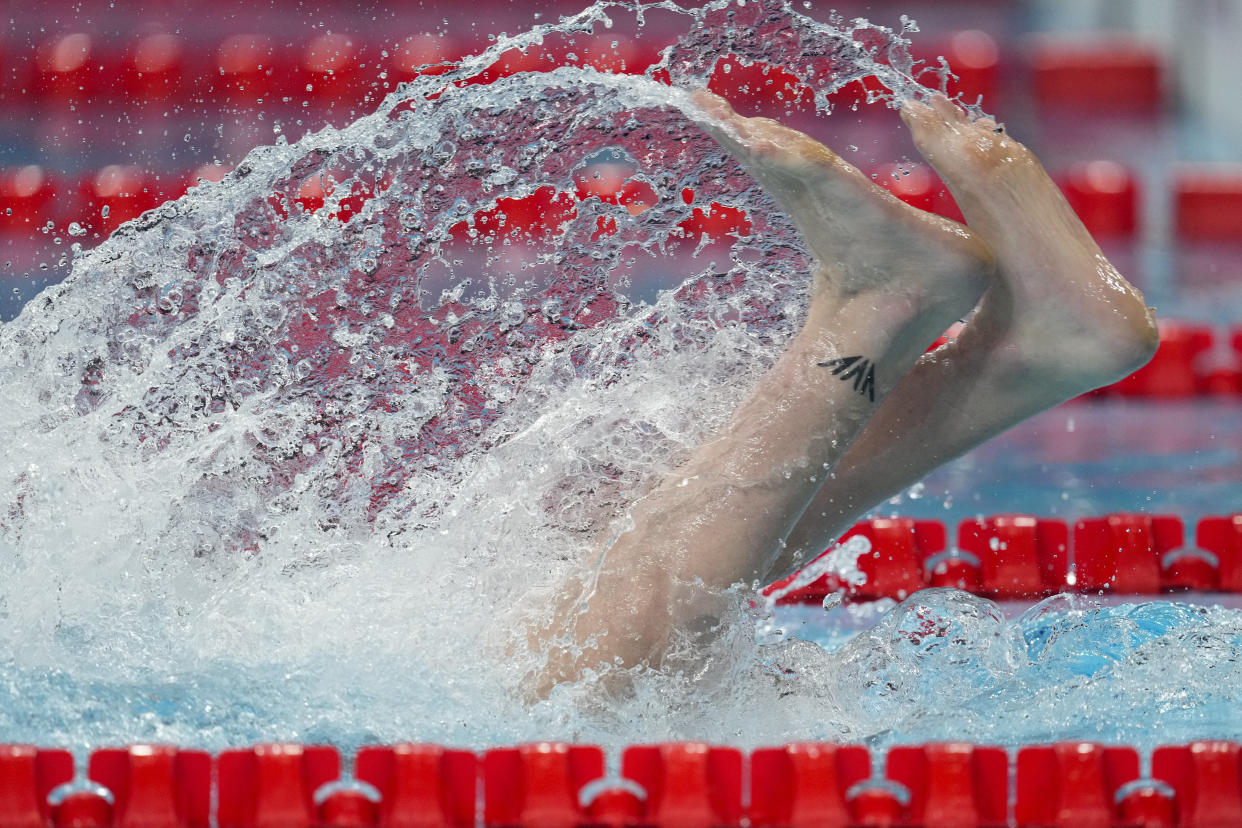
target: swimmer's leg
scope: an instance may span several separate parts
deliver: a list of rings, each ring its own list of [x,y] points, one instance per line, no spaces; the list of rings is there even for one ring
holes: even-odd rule
[[[757,580],[769,572],[788,534],[842,454],[892,390],[946,327],[973,307],[992,277],[990,254],[963,227],[903,204],[822,145],[773,121],[738,117],[724,102],[704,93],[697,99],[711,119],[707,129],[748,168],[789,213],[819,260],[805,326],[720,434],[696,450],[684,465],[633,508],[633,526],[603,553],[591,584],[559,609],[559,623],[532,636],[534,646],[550,654],[536,693],[603,663],[630,665],[658,661],[674,636],[711,623],[720,589]]]
[[[888,397],[837,466],[787,540],[786,550],[768,575],[775,578],[795,569],[835,540],[861,514],[918,481],[930,471],[1040,411],[1125,376],[1148,361],[1159,339],[1144,298],[1111,267],[1034,156],[1018,142],[998,132],[990,120],[971,122],[960,109],[941,97],[930,106],[910,102],[902,114],[923,154],[949,185],[975,237],[985,242],[997,262],[997,276],[958,339],[919,360]]]

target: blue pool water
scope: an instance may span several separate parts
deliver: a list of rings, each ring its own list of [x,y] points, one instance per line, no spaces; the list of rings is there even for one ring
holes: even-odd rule
[[[618,699],[612,711],[575,709],[572,718],[550,701],[529,710],[486,693],[477,673],[425,672],[416,647],[388,652],[316,653],[282,663],[247,654],[182,660],[119,680],[101,664],[63,663],[32,669],[19,652],[0,663],[0,731],[9,740],[87,746],[137,740],[175,741],[213,747],[276,739],[359,744],[410,738],[476,746],[541,738],[590,739],[612,744],[649,739],[696,738],[755,744],[810,738],[867,739],[875,745],[957,738],[1005,744],[1079,738],[1144,746],[1203,738],[1242,738],[1242,613],[1237,596],[1201,596],[1188,601],[1059,596],[1040,602],[994,603],[952,590],[927,590],[894,607],[891,601],[825,610],[807,606],[783,607],[759,625],[760,653],[741,694],[708,685],[699,691],[735,718],[721,723],[688,700]],[[1050,411],[934,474],[922,487],[891,506],[892,512],[954,521],[971,515],[1019,508],[1066,517],[1135,508],[1194,517],[1241,502],[1238,470],[1242,425],[1228,404],[1201,400],[1187,404],[1094,402]],[[1080,463],[1065,455],[1072,450],[1089,455]],[[78,633],[67,627],[56,634],[65,640]],[[1158,446],[1151,434],[1169,435]]]
[[[971,516],[1023,510],[1033,514],[1069,518],[1120,511],[1176,514],[1191,522],[1204,514],[1225,514],[1242,507],[1242,407],[1231,398],[1209,398],[1181,401],[1103,399],[1065,405],[1042,414],[928,477],[917,498],[907,493],[892,509],[912,516],[957,521]]]
[[[955,609],[944,610],[945,596],[927,590],[884,615],[891,602],[831,610],[802,606],[782,609],[777,628],[840,653],[856,670],[862,665],[875,676],[858,701],[875,723],[889,724],[875,736],[883,742],[963,738],[1008,744],[1077,738],[1151,745],[1200,738],[1242,737],[1239,680],[1242,676],[1242,599],[1231,594],[1153,601],[1117,596],[1056,596],[1033,606],[1029,601],[995,604],[952,592]],[[879,511],[956,523],[976,515],[1018,511],[1069,519],[1119,510],[1181,515],[1189,528],[1202,515],[1236,511],[1242,503],[1242,420],[1235,400],[1169,401],[1098,400],[1048,411],[933,474],[923,484]],[[954,619],[950,634],[910,638],[921,603],[929,617]],[[840,662],[828,660],[824,672],[840,671]]]
[[[1242,722],[1237,711],[1242,619],[1235,596],[1190,602],[1156,601],[1129,603],[1058,595],[1035,606],[996,608],[964,594],[927,589],[861,630],[851,629],[863,619],[826,619],[810,608],[792,609],[782,619],[783,629],[834,651],[836,658],[825,659],[810,649],[812,665],[822,659],[827,667],[804,666],[805,673],[834,687],[836,670],[863,670],[872,677],[849,703],[878,730],[867,738],[875,744],[959,740],[1012,745],[1063,740],[1082,740],[1132,744],[1143,748],[1204,738],[1238,739],[1242,734]]]

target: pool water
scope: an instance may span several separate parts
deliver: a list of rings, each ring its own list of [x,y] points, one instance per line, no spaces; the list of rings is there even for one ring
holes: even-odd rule
[[[353,124],[255,150],[232,175],[144,216],[75,261],[73,275],[0,329],[0,418],[10,425],[0,468],[0,739],[76,747],[154,740],[213,748],[275,739],[342,744],[415,740],[475,747],[540,739],[621,743],[685,739],[752,745],[811,739],[923,740],[950,736],[1002,743],[1077,737],[1144,742],[1239,736],[1237,660],[1242,617],[1236,610],[1162,601],[1118,606],[1056,597],[1021,615],[957,591],[923,591],[899,606],[759,612],[739,593],[736,614],[690,672],[616,669],[530,701],[520,687],[538,658],[506,646],[546,605],[598,536],[623,526],[628,505],[719,425],[783,347],[805,309],[808,257],[785,216],[692,122],[695,109],[682,89],[702,84],[717,54],[738,50],[817,72],[819,104],[845,79],[876,71],[900,94],[925,94],[903,62],[905,34],[858,23],[815,24],[782,4],[753,2],[726,16],[723,3],[681,15],[688,28],[665,62],[675,86],[573,66],[474,86],[467,82],[506,49],[606,26],[607,3],[501,43],[442,77],[417,79]],[[1008,510],[1066,517],[1136,509],[1193,516],[1238,509],[1242,423],[1226,403],[1086,404],[1051,411],[930,477],[880,511],[948,520]],[[585,197],[569,211],[569,190],[604,152],[658,198],[644,211]],[[731,234],[712,240],[701,222],[728,205]],[[538,206],[543,229],[520,228],[518,205]],[[311,180],[328,192],[318,206],[299,195]],[[885,46],[885,64],[861,42]],[[764,25],[782,36],[754,39]]]
[[[1013,745],[1073,738],[1147,746],[1206,738],[1242,738],[1242,613],[1238,596],[1210,595],[1146,601],[1114,596],[1056,596],[1041,602],[992,602],[953,590],[925,590],[898,606],[891,601],[837,607],[787,606],[756,622],[761,655],[747,699],[725,696],[738,719],[718,722],[690,707],[659,707],[650,699],[617,700],[613,712],[576,710],[572,719],[550,702],[528,711],[515,702],[505,717],[481,711],[480,699],[503,704],[483,688],[478,674],[423,670],[416,647],[383,660],[374,653],[322,653],[286,663],[247,656],[198,659],[118,680],[100,662],[30,667],[18,653],[0,664],[0,729],[6,739],[87,747],[133,741],[167,741],[215,748],[258,741],[291,740],[351,745],[412,739],[478,747],[543,738],[587,739],[615,745],[646,740],[693,738],[754,745],[805,739],[865,739],[875,745],[954,739]],[[1226,404],[1208,401],[1169,404],[1102,402],[1070,405],[1044,414],[931,476],[924,485],[883,511],[952,520],[1014,508],[1069,518],[1141,505],[1146,510],[1196,516],[1239,500],[1238,463],[1242,426]],[[739,710],[762,704],[764,714],[748,726]],[[1073,444],[1089,447],[1079,463],[1065,456]],[[1158,432],[1169,436],[1157,446],[1149,437]],[[1163,451],[1177,447],[1176,464]]]
[[[1242,506],[1242,419],[1236,399],[1207,397],[1189,400],[1096,399],[1068,404],[1042,414],[930,475],[922,486],[898,499],[891,508],[905,515],[956,522],[977,515],[1017,511],[1069,518],[1125,511],[1178,515],[1188,522],[1208,514],[1228,514]]]
[[[1150,745],[1202,738],[1238,738],[1242,730],[1237,684],[1242,642],[1242,602],[1237,595],[1209,594],[1146,601],[1137,596],[1056,596],[1041,602],[990,602],[958,593],[929,590],[890,610],[892,601],[834,609],[800,606],[782,608],[775,628],[838,653],[857,670],[863,665],[876,677],[858,702],[875,722],[887,725],[874,736],[884,743],[961,739],[1009,744],[1075,739]],[[973,516],[1017,511],[1066,519],[1125,510],[1178,515],[1189,525],[1203,515],[1234,511],[1242,501],[1242,421],[1232,400],[1167,401],[1101,400],[1065,405],[1039,416],[944,468],[878,512],[941,520],[950,526]],[[832,659],[810,672],[830,680],[842,667]],[[941,626],[920,627],[925,617],[939,620]]]

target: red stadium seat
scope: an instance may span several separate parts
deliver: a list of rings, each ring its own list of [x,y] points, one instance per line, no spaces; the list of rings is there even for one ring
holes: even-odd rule
[[[41,750],[31,746],[19,745],[0,745],[0,824],[8,828],[46,828],[51,814],[47,795],[55,788],[70,782],[74,776],[74,762],[72,754],[66,750]]]
[[[473,753],[430,745],[403,744],[391,746],[362,748],[356,756],[354,777],[373,786],[381,793],[379,823],[386,826],[414,826],[432,823],[449,828],[468,828],[475,825],[475,799],[478,761]]]
[[[627,747],[622,756],[622,776],[641,785],[646,793],[643,823],[691,828],[727,828],[741,824],[742,756],[738,749],[712,747],[699,743],[667,743],[658,745]]]
[[[1107,747],[1090,743],[1060,743],[1055,745],[1023,747],[1017,753],[1017,787],[1014,814],[1018,828],[1110,828],[1116,824],[1115,798],[1119,789],[1139,778],[1139,756],[1132,747]]]
[[[1183,166],[1174,177],[1174,192],[1177,236],[1181,242],[1211,242],[1242,243],[1242,165]]]
[[[81,102],[89,101],[98,91],[99,58],[96,53],[93,38],[88,34],[81,32],[62,34],[47,41],[37,48],[35,56],[36,82],[36,93],[43,98],[56,101],[71,99]]]
[[[1063,521],[1038,518],[1027,515],[1000,515],[991,517],[963,521],[958,528],[957,548],[978,558],[981,573],[980,584],[982,594],[997,598],[1036,597],[1065,589],[1068,566],[1068,527]]]
[[[846,795],[851,788],[871,776],[871,756],[865,747],[810,743],[755,750],[750,760],[751,792],[749,815],[750,824],[757,828],[845,828],[853,824],[853,816]]]
[[[1103,392],[1127,396],[1150,397],[1178,399],[1197,395],[1204,386],[1206,378],[1200,376],[1199,359],[1213,347],[1213,332],[1209,326],[1163,319],[1158,321],[1160,333],[1160,344],[1155,354],[1148,363],[1129,376],[1105,388]]]
[[[1196,530],[1196,547],[1212,554],[1216,559],[1216,581],[1210,588],[1227,592],[1242,593],[1242,513],[1226,516],[1209,516],[1201,519]]]
[[[174,101],[180,93],[186,80],[186,51],[184,41],[178,36],[166,32],[143,36],[132,44],[125,55],[124,71],[126,92],[131,99],[143,103]]]
[[[1242,825],[1242,746],[1235,742],[1205,741],[1179,747],[1158,747],[1152,752],[1152,777],[1168,784],[1175,793],[1179,819],[1176,824],[1181,828],[1213,828]]]
[[[90,779],[106,787],[114,796],[113,809],[115,822],[122,826],[168,826],[172,828],[208,828],[211,799],[211,756],[205,751],[183,750],[170,746],[132,746],[128,748],[96,750],[90,757],[88,774]]]
[[[1121,37],[1083,40],[1069,39],[1059,35],[1048,35],[1034,39],[1030,53],[1035,98],[1041,109],[1069,110],[1097,115],[1119,113],[1153,115],[1160,110],[1163,100],[1163,61],[1159,52],[1150,45]]]
[[[1001,827],[1007,825],[1009,761],[1007,752],[1001,747],[981,747],[960,743],[943,743],[912,747],[894,747],[889,751],[886,762],[886,778],[902,785],[911,794],[902,825],[921,828],[957,828],[964,825]]]
[[[1133,238],[1136,234],[1140,212],[1138,183],[1134,174],[1124,165],[1112,161],[1099,160],[1075,164],[1057,179],[1067,200],[1088,230],[1096,237]]]
[[[1156,516],[1128,513],[1120,513],[1101,517],[1078,520],[1074,527],[1073,544],[1076,588],[1085,592],[1106,590],[1126,594],[1153,594],[1161,591],[1162,585],[1160,562],[1165,553],[1183,546],[1184,532],[1180,518],[1173,516]]]
[[[331,747],[272,744],[248,749],[223,751],[217,758],[218,786],[217,825],[221,828],[311,828],[319,822],[313,795],[322,786],[339,778],[340,760],[336,749]]]
[[[484,798],[484,825],[495,828],[529,824],[572,825],[584,822],[585,815],[579,797],[582,787],[604,776],[604,757],[601,748],[555,743],[536,743],[517,747],[489,750],[483,758]]]

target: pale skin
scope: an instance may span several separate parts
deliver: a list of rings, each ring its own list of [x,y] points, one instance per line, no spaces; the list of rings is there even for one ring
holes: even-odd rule
[[[715,621],[720,591],[733,585],[768,582],[809,562],[870,508],[918,481],[932,470],[1040,411],[1127,375],[1149,359],[1159,341],[1153,317],[1142,296],[1113,269],[1032,153],[986,118],[974,120],[946,98],[906,103],[900,112],[919,150],[949,186],[967,222],[963,225],[904,205],[822,144],[773,120],[740,117],[718,96],[697,92],[703,128],[740,162],[790,215],[817,263],[806,321],[787,349],[720,433],[702,446],[632,510],[632,527],[604,550],[589,585],[568,590],[552,626],[531,634],[531,644],[549,656],[532,689],[538,693],[601,665],[658,665],[675,636],[703,634]],[[852,356],[865,358],[875,377],[872,389],[861,378],[832,360]],[[955,340],[925,355],[940,334],[975,307],[975,313]]]

